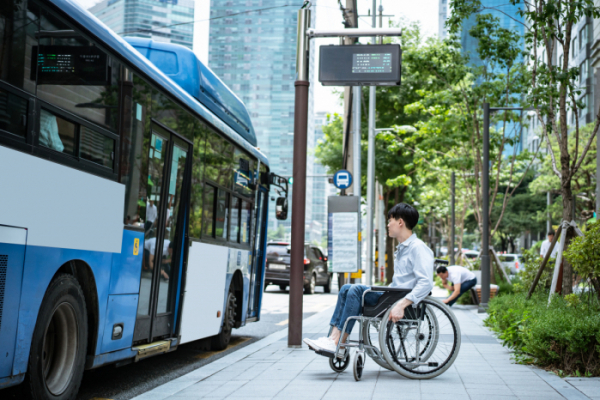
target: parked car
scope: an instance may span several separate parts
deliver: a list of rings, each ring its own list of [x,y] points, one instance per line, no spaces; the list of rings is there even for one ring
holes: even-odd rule
[[[463,256],[467,258],[471,261],[477,259],[479,256],[479,251],[469,250],[463,252]]]
[[[502,265],[508,269],[509,274],[516,274],[519,272],[521,260],[519,254],[503,254],[497,255]]]
[[[306,243],[304,250],[304,279],[303,283],[305,293],[314,295],[316,286],[323,286],[325,293],[330,293],[332,286],[332,273],[328,273],[327,259],[318,247]],[[265,290],[269,284],[279,285],[281,290],[285,290],[289,286],[290,264],[290,257],[291,247],[289,242],[269,242],[267,245],[267,252],[265,282]]]

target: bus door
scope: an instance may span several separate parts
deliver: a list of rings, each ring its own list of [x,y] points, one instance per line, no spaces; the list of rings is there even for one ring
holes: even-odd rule
[[[151,139],[148,148],[146,214],[143,264],[140,287],[140,292],[134,338],[136,342],[145,340],[151,342],[156,339],[168,337],[174,332],[177,315],[181,273],[184,248],[183,244],[186,222],[187,190],[183,184],[185,175],[189,174],[191,145],[181,137],[153,123]]]
[[[255,256],[251,271],[250,280],[250,289],[248,305],[248,317],[259,317],[260,301],[262,295],[264,255],[265,249],[265,240],[267,228],[267,209],[268,193],[266,189],[259,185],[257,200],[257,213],[256,217],[254,251]]]

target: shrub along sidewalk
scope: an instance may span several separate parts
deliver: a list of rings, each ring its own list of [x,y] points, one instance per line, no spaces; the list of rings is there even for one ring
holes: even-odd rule
[[[557,294],[548,305],[548,291],[539,290],[530,300],[525,300],[526,293],[517,293],[509,294],[492,299],[489,304],[488,317],[484,323],[498,334],[504,345],[514,349],[517,361],[524,363],[532,363],[553,371],[562,376],[568,375],[581,376],[600,376],[600,307],[594,294],[569,295],[564,298]]]

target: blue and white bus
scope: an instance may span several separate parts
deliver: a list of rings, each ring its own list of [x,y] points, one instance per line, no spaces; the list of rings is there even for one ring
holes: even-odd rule
[[[111,363],[127,363],[174,350],[183,343],[209,337],[214,349],[226,348],[233,329],[259,319],[264,278],[268,194],[270,186],[283,180],[270,173],[267,159],[258,149],[249,114],[240,100],[187,48],[140,39],[122,39],[72,0],[2,0],[0,8],[0,389],[24,382],[34,399],[74,399],[84,371]]]

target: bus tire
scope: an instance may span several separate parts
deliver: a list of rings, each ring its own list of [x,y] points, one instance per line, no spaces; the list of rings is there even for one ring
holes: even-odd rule
[[[230,342],[232,331],[234,327],[237,307],[236,298],[234,294],[233,285],[231,285],[229,291],[226,303],[226,308],[223,320],[223,325],[220,333],[212,337],[211,342],[211,350],[217,351],[224,350]]]
[[[41,305],[33,334],[27,372],[24,386],[26,393],[34,400],[70,400],[75,399],[80,386],[84,371],[87,345],[87,316],[85,299],[81,288],[74,276],[67,274],[60,274],[51,283],[47,290]]]

